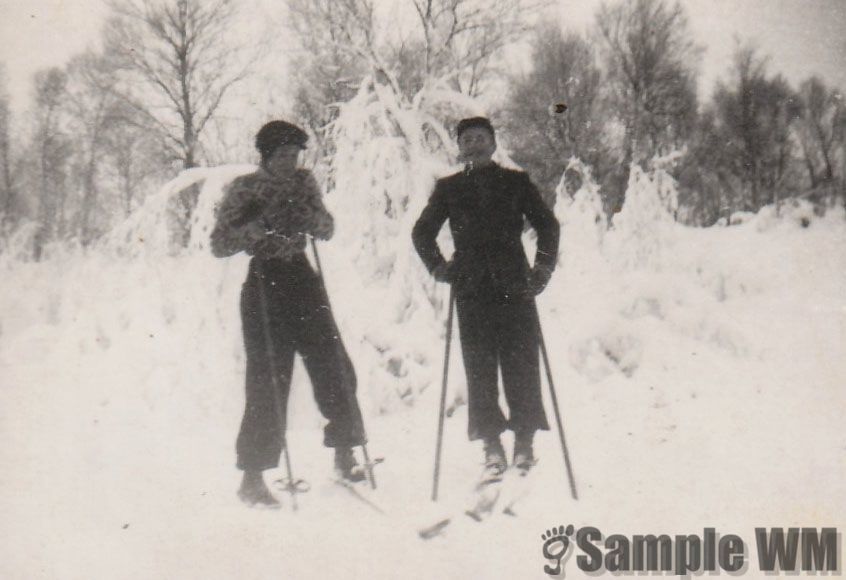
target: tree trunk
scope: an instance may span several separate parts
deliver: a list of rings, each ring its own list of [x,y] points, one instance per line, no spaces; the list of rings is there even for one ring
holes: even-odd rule
[[[84,181],[85,184],[81,210],[80,229],[80,237],[83,246],[86,246],[91,242],[93,237],[91,229],[91,215],[97,199],[97,192],[95,180],[96,166],[96,162],[92,155],[89,161]]]

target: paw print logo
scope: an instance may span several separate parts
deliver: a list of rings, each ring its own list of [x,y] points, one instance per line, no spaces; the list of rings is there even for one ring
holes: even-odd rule
[[[573,535],[575,530],[572,524],[565,527],[562,525],[548,529],[542,536],[543,543],[542,550],[543,556],[548,560],[555,563],[552,565],[544,565],[544,571],[551,576],[559,576],[562,572],[562,561],[570,545],[570,539]]]

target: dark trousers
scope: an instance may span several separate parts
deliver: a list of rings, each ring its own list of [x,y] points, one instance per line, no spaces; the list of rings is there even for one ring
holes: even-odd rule
[[[300,354],[312,384],[313,393],[320,411],[328,421],[324,431],[324,444],[328,447],[354,446],[364,443],[361,413],[355,397],[356,379],[351,361],[340,338],[322,281],[302,254],[289,260],[252,258],[241,296],[241,314],[247,361],[245,410],[236,444],[238,469],[263,470],[277,467],[285,441],[286,413],[295,353]]]
[[[549,429],[542,402],[539,369],[539,329],[538,316],[534,299],[527,299],[506,303],[480,296],[458,297],[456,302],[462,350],[468,385],[469,409],[468,435],[471,440],[495,437],[506,429],[529,431]],[[498,402],[498,370],[501,370],[505,397],[509,410],[509,420],[505,419]]]

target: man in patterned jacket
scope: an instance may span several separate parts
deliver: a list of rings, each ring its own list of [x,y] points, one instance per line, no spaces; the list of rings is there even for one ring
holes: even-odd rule
[[[496,148],[495,131],[487,118],[477,117],[462,120],[456,129],[461,160],[467,165],[463,171],[439,180],[412,233],[414,245],[427,268],[437,280],[452,284],[455,295],[462,350],[468,385],[469,438],[483,440],[486,466],[493,476],[501,474],[508,462],[499,436],[506,428],[515,431],[513,464],[528,469],[534,464],[533,439],[535,431],[549,429],[542,403],[539,372],[539,326],[535,298],[545,287],[555,267],[559,240],[559,224],[526,173],[503,168],[490,160]],[[530,268],[521,240],[525,217],[537,233],[537,249],[534,265]],[[452,260],[447,261],[439,250],[436,238],[446,219],[450,224],[455,250]],[[501,371],[509,416],[506,420],[498,403],[498,371]]]
[[[308,235],[327,240],[333,235],[333,219],[323,205],[318,185],[310,172],[296,167],[299,154],[308,137],[299,127],[283,121],[272,121],[261,128],[256,137],[256,146],[261,155],[261,166],[256,172],[237,178],[228,188],[217,212],[217,221],[211,236],[211,248],[216,257],[226,257],[243,250],[253,256],[241,296],[241,314],[247,361],[245,410],[236,444],[238,468],[244,472],[238,495],[248,505],[275,507],[279,505],[265,484],[262,471],[277,467],[285,441],[287,404],[295,353],[299,353],[310,378],[319,410],[328,421],[324,431],[324,444],[335,449],[335,466],[342,477],[355,481],[364,479],[364,472],[352,453],[352,447],[365,443],[361,415],[355,395],[356,379],[352,364],[339,336],[322,279],[312,268],[304,254]]]

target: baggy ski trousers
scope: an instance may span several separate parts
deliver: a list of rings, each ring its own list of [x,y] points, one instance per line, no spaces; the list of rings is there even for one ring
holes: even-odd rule
[[[311,382],[314,396],[320,412],[329,421],[324,430],[324,444],[328,447],[356,446],[364,443],[361,413],[356,400],[356,379],[353,366],[341,340],[322,280],[312,268],[304,254],[299,254],[290,259],[265,259],[254,257],[250,263],[248,276],[242,287],[241,300],[242,327],[246,353],[246,405],[236,444],[238,468],[244,470],[263,470],[277,467],[281,452],[285,445],[286,415],[295,353],[299,353]]]
[[[504,303],[487,296],[458,297],[456,303],[462,351],[468,386],[469,412],[468,435],[471,440],[493,438],[506,429],[517,431],[549,430],[542,402],[539,369],[539,321],[534,299],[528,298]],[[504,392],[509,411],[509,419],[505,418],[499,405],[498,374],[501,369]]]

